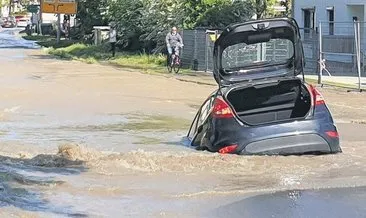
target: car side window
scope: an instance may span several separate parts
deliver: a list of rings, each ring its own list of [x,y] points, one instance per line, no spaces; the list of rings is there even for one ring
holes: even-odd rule
[[[198,127],[202,125],[206,119],[210,112],[211,107],[212,103],[212,97],[210,97],[204,104],[202,108],[201,107],[200,116],[198,122]]]
[[[211,96],[203,105],[198,112],[193,122],[192,121],[192,126],[188,135],[189,138],[194,139],[192,138],[196,135],[199,125],[200,127],[207,118],[212,107],[213,101],[213,96]]]
[[[188,134],[188,138],[193,139],[194,135],[195,136],[197,128],[197,124],[199,116],[199,112],[197,112],[196,117],[195,115],[194,121],[193,121],[190,129]]]

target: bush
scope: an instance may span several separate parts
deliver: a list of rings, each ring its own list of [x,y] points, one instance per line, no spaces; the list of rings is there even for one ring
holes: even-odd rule
[[[105,44],[97,46],[93,45],[89,45],[79,43],[63,48],[53,49],[49,49],[48,53],[66,59],[75,59],[84,61],[90,63],[94,63],[98,61],[103,61],[107,60],[111,62],[120,66],[142,69],[151,68],[155,68],[160,67],[165,65],[166,61],[166,57],[163,55],[132,54],[124,53],[118,53],[116,58],[111,59],[111,55],[110,48],[109,44]]]
[[[108,50],[109,50],[108,46],[106,45],[97,46],[81,44],[82,43],[79,43],[63,48],[54,49],[49,51],[50,54],[62,57],[62,58],[66,58],[70,59],[76,57],[74,58],[79,58],[84,59],[93,58],[97,60],[100,60],[109,58]]]

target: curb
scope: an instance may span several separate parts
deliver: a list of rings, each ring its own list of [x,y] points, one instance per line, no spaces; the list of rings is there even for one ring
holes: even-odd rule
[[[344,89],[358,90],[361,92],[366,91],[366,86],[364,89],[362,86],[360,90],[359,90],[357,86],[344,83],[340,83],[334,82],[323,81],[323,83],[322,84],[318,84],[318,80],[314,79],[307,78],[306,81],[310,81],[308,82],[318,85],[316,86],[321,86],[321,87],[325,86],[329,86],[333,87],[340,88]],[[347,90],[349,91],[351,90]]]
[[[193,80],[188,79],[180,78],[175,77],[175,79],[179,81],[193,83],[201,85],[215,86],[217,85],[212,83],[206,82],[204,82]]]

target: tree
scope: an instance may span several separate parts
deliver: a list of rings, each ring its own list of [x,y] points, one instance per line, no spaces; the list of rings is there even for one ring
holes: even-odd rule
[[[207,19],[203,18],[208,14],[213,13],[214,10],[226,6],[230,5],[234,2],[231,0],[185,0],[184,9],[185,7],[184,26],[186,28],[191,29],[201,25],[202,21]],[[210,11],[212,12],[207,12]]]
[[[285,8],[285,14],[283,15],[287,16],[291,16],[292,12],[292,0],[284,0],[282,1],[281,2],[281,6],[284,6]]]
[[[223,4],[218,7],[212,7],[207,10],[198,20],[196,24],[197,26],[201,26],[211,28],[218,29],[222,29],[231,24],[239,22],[244,22],[251,19],[253,15],[254,7],[250,1],[244,1],[236,0],[231,3],[227,3]]]
[[[111,21],[117,22],[118,40],[117,45],[125,49],[132,50],[145,50],[155,52],[159,52],[165,49],[165,36],[172,26],[177,26],[178,28],[193,29],[197,27],[219,28],[223,28],[232,23],[241,22],[251,19],[256,13],[260,17],[267,15],[270,7],[275,0],[176,0],[80,0],[77,17],[81,24],[82,34],[90,34],[94,25],[106,25]]]
[[[76,16],[79,20],[80,24],[81,34],[85,35],[88,34],[92,33],[93,27],[93,26],[100,25],[106,25],[107,21],[106,16],[105,18],[108,3],[107,0],[81,0],[79,1],[78,2],[78,12]]]
[[[149,51],[154,46],[153,52],[158,52],[162,51],[165,47],[165,36],[172,26],[176,26],[182,29],[185,15],[184,4],[183,0],[162,0],[158,1],[152,0],[143,0],[143,7],[141,12],[143,19],[142,18],[143,33],[140,38],[144,42]]]
[[[126,49],[134,50],[138,50],[142,48],[142,43],[140,37],[143,32],[142,21],[144,19],[141,12],[143,11],[143,4],[141,0],[116,0],[114,1],[109,1],[108,14],[107,16],[109,21],[113,21],[117,23],[117,29],[119,38],[118,45]]]
[[[266,17],[268,15],[273,14],[273,7],[277,1],[278,0],[252,0],[255,7],[255,10],[256,18],[259,19]]]
[[[8,5],[9,9],[9,16],[10,16],[12,12],[13,0],[9,0],[9,7]]]

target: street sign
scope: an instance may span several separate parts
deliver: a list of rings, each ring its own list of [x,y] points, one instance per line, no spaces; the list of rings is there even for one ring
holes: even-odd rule
[[[65,14],[76,14],[77,12],[77,4],[76,0],[41,0],[42,8],[42,13],[46,13]]]
[[[208,35],[210,36],[211,41],[215,42],[216,40],[220,35],[218,34],[219,35],[213,34]]]
[[[39,9],[39,5],[29,5],[28,4],[27,9],[30,13],[38,13]]]

